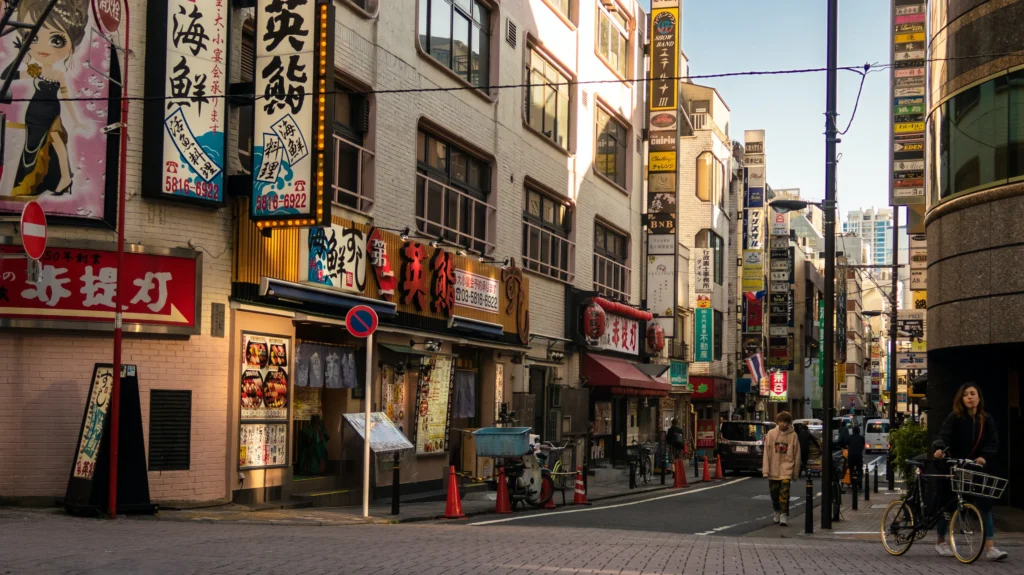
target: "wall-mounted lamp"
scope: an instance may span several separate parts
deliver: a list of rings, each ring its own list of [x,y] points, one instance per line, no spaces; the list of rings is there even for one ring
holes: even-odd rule
[[[547,355],[549,360],[553,362],[561,362],[565,356],[564,352],[560,351],[553,350],[549,350]]]

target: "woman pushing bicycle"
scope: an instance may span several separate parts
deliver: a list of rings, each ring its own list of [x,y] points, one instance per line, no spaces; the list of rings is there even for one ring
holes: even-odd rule
[[[999,445],[995,419],[985,412],[984,401],[981,391],[974,383],[968,382],[961,386],[956,393],[953,404],[953,412],[947,417],[942,426],[937,439],[933,442],[934,456],[938,460],[947,457],[972,460],[983,468],[987,466],[989,460],[997,454]],[[981,513],[986,538],[985,547],[985,559],[998,561],[1005,560],[1009,554],[996,548],[994,542],[994,529],[991,500],[984,498],[975,498],[974,503]],[[938,536],[936,550],[940,556],[953,556],[947,537],[948,524],[940,521],[936,528]]]

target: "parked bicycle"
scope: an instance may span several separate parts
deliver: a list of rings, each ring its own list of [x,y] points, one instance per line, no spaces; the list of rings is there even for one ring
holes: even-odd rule
[[[650,483],[653,469],[653,447],[647,444],[640,445],[635,439],[634,444],[627,448],[630,468],[630,488],[632,489],[637,487],[641,481],[646,485]]]
[[[886,508],[881,521],[880,533],[883,546],[889,554],[896,556],[905,554],[914,542],[924,537],[926,533],[944,521],[948,521],[949,547],[960,563],[968,564],[974,562],[983,552],[986,538],[981,513],[976,506],[964,499],[980,497],[998,499],[1006,488],[1007,480],[978,471],[981,467],[971,460],[947,458],[943,461],[951,467],[948,474],[924,473],[925,460],[918,458],[906,462],[913,470],[914,478],[904,499],[891,502]],[[942,489],[935,505],[926,505],[925,479],[931,479],[939,482],[950,481],[951,492]]]

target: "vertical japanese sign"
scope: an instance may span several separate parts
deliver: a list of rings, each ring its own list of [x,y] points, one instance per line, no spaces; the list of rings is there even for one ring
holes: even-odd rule
[[[823,299],[819,299],[818,306],[818,328],[819,332],[818,343],[818,359],[819,373],[822,366],[824,366],[824,349],[825,326],[825,303]],[[817,385],[822,386],[823,382],[823,377],[819,377]]]
[[[680,63],[679,22],[679,0],[654,0],[651,15],[651,56],[648,105],[650,131],[648,157],[648,187],[646,217],[648,266],[645,284],[647,303],[654,316],[654,320],[663,330],[666,337],[675,337],[675,323],[678,283],[677,230],[675,224],[678,212],[677,158],[679,133],[679,67]]]
[[[109,366],[103,366],[97,365],[94,369],[93,377],[74,466],[72,473],[73,477],[91,480],[94,475],[105,424],[110,406],[110,399],[113,380],[113,368]]]
[[[258,0],[256,10],[256,56],[253,159],[253,188],[250,206],[251,218],[261,227],[283,226],[300,227],[330,222],[330,201],[325,201],[324,192],[331,180],[333,137],[326,131],[333,123],[333,96],[327,92],[333,89],[333,67],[334,18],[332,5],[311,0]]]
[[[120,64],[111,41],[99,31],[110,28],[104,24],[119,23],[119,3],[107,2],[104,10],[92,10],[88,0],[57,0],[53,5],[36,41],[31,43],[19,68],[15,69],[12,64],[23,40],[23,34],[7,27],[0,39],[0,76],[11,80],[9,92],[0,100],[0,167],[0,213],[20,214],[27,201],[38,201],[52,223],[105,223],[112,228],[115,223],[119,134],[105,133],[104,127],[120,121]],[[34,23],[47,8],[48,2],[23,1],[4,3],[12,22]]]
[[[694,273],[695,277],[694,288],[695,293],[701,294],[712,293],[713,289],[713,260],[714,250],[709,248],[698,248],[691,251],[695,254],[694,265]]]
[[[893,0],[892,6],[890,48],[892,66],[890,70],[890,135],[891,139],[890,160],[890,206],[925,204],[924,174],[925,160],[924,144],[926,92],[926,3],[921,0]]]
[[[713,349],[714,331],[713,313],[710,296],[702,295],[697,297],[697,307],[695,313],[695,334],[696,346],[694,360],[696,362],[709,362],[713,361]]]
[[[744,195],[743,257],[741,286],[743,292],[756,292],[764,290],[764,279],[765,267],[764,258],[766,227],[765,221],[764,196],[766,162],[765,155],[765,130],[746,130],[745,134],[744,151]]]
[[[143,194],[148,197],[185,199],[201,204],[222,207],[225,198],[226,90],[228,83],[228,53],[227,42],[230,25],[229,0],[149,0],[147,14],[147,38],[149,47],[164,47],[147,51],[144,117],[147,129],[144,134]]]
[[[769,377],[770,381],[769,386],[769,401],[774,402],[786,402],[788,399],[788,372],[784,371],[776,371],[771,373]]]

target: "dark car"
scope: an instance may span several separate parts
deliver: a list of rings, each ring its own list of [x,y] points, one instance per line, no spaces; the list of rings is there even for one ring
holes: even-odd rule
[[[717,452],[721,457],[721,464],[724,472],[733,471],[747,471],[760,472],[762,468],[764,439],[768,431],[776,426],[774,422],[756,421],[725,421],[720,426]]]

